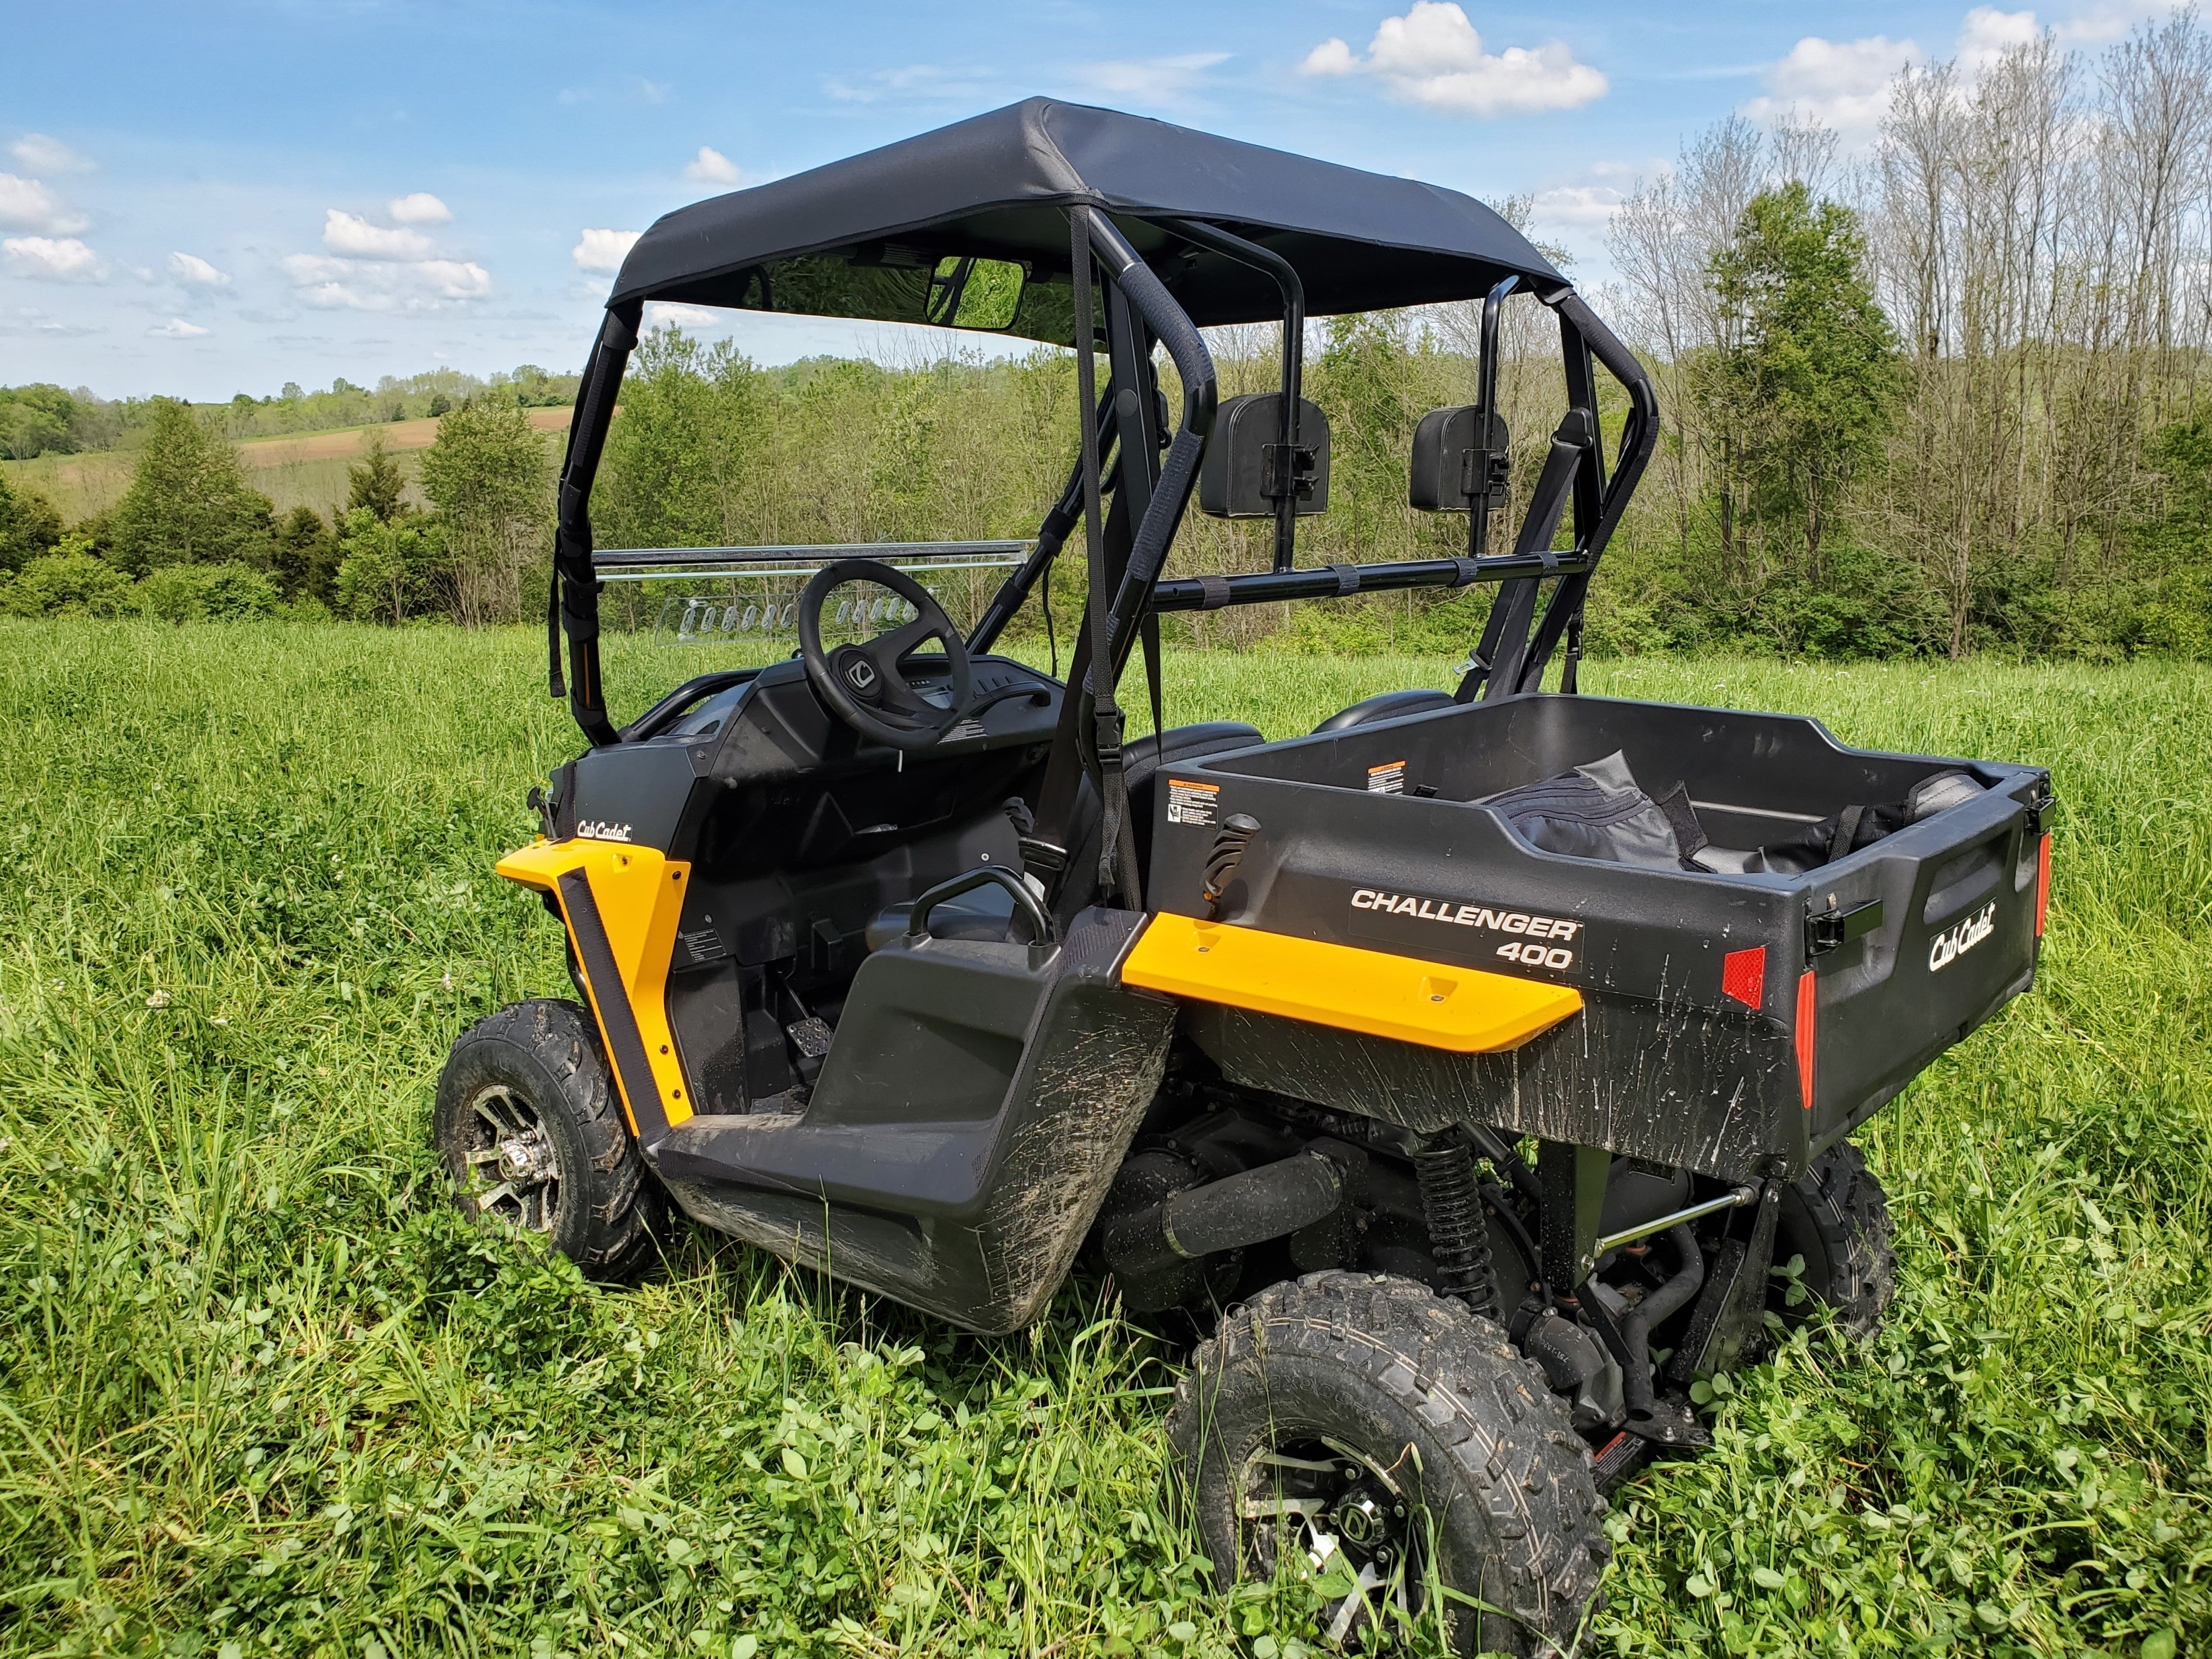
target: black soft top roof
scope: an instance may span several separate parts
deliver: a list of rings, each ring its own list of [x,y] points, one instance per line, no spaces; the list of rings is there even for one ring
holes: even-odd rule
[[[1030,278],[1008,333],[1064,342],[1072,337],[1066,204],[1084,202],[1108,211],[1199,325],[1278,318],[1282,300],[1265,276],[1187,245],[1146,221],[1178,217],[1203,220],[1270,246],[1298,269],[1311,314],[1351,312],[1480,296],[1510,273],[1553,288],[1565,282],[1533,245],[1492,209],[1466,195],[1408,179],[1378,175],[1103,109],[1036,98],[813,170],[694,204],[665,215],[643,234],[625,260],[609,304],[648,300],[903,322],[924,321],[930,272],[939,259],[957,255],[1019,262]]]

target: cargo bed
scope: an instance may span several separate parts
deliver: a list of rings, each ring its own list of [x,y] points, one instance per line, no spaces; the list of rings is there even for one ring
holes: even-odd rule
[[[1220,918],[1243,926],[1577,987],[1583,1012],[1511,1052],[1475,1056],[1313,1026],[1222,1005],[1187,1008],[1186,1032],[1235,1081],[1429,1130],[1461,1117],[1735,1179],[1795,1175],[2033,979],[2047,880],[2048,772],[2036,767],[1849,749],[1810,718],[1585,697],[1534,694],[1444,709],[1218,754],[1170,768],[1156,793],[1148,898],[1155,909],[1205,917],[1204,871],[1222,822],[1242,813],[1261,825],[1220,902]],[[1956,768],[1983,787],[1973,797],[1803,875],[1730,874],[1635,866],[1540,851],[1485,800],[1618,753],[1655,795],[1680,782],[1714,845],[1753,850],[1853,807],[1896,802],[1935,774]]]

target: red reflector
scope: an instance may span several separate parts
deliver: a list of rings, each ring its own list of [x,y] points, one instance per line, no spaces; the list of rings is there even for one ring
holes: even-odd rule
[[[1725,995],[1755,1010],[1763,1005],[1765,950],[1763,945],[1727,953],[1723,961],[1723,990]]]
[[[2039,940],[2044,935],[2049,899],[2051,871],[2052,837],[2049,831],[2041,837],[2039,845],[2034,929],[2035,935]]]
[[[1800,1076],[1801,1098],[1804,1110],[1812,1111],[1814,1102],[1815,1027],[1817,1006],[1816,975],[1809,969],[1801,975],[1798,984],[1795,1021],[1795,1046]]]

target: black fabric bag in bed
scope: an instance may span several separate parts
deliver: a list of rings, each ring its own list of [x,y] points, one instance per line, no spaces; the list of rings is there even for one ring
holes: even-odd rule
[[[1851,807],[1760,849],[1738,850],[1711,846],[1680,782],[1656,798],[1638,787],[1620,751],[1565,773],[1483,798],[1478,803],[1497,809],[1533,845],[1543,851],[1643,867],[1723,874],[1801,874],[1855,852],[1908,825],[1979,795],[1983,786],[1964,772],[1951,769],[1922,780],[1902,802]]]
[[[1498,811],[1534,846],[1547,851],[1646,867],[1673,869],[1696,869],[1686,855],[1705,844],[1680,784],[1663,800],[1656,800],[1638,785],[1620,751],[1553,778],[1502,792],[1478,802]]]

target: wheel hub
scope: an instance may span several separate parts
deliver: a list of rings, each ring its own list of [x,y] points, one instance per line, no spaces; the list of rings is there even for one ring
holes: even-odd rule
[[[1354,1588],[1326,1605],[1322,1626],[1332,1641],[1341,1644],[1378,1619],[1382,1604],[1394,1604],[1408,1614],[1418,1614],[1421,1584],[1413,1556],[1409,1505],[1387,1472],[1364,1455],[1334,1442],[1310,1441],[1259,1450],[1246,1463],[1243,1511],[1254,1527],[1253,1539],[1263,1572],[1296,1550],[1318,1575],[1349,1568]]]
[[[471,1144],[467,1150],[464,1188],[477,1213],[537,1232],[552,1232],[558,1216],[562,1184],[558,1150],[533,1106],[509,1087],[495,1084],[484,1088],[471,1103],[470,1121]]]

